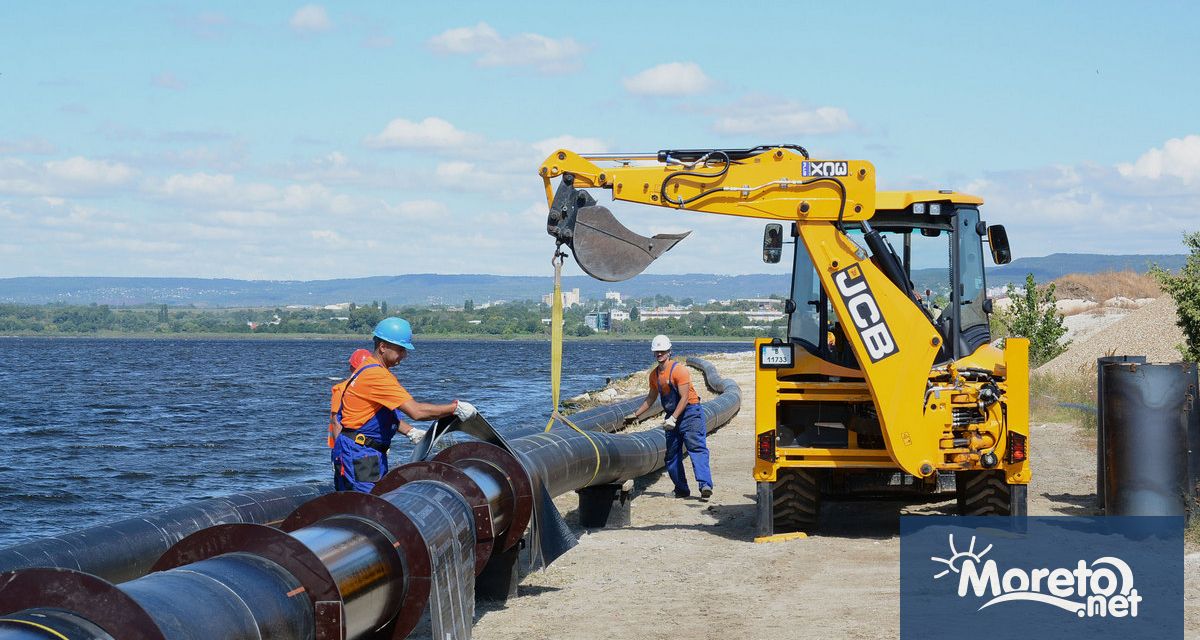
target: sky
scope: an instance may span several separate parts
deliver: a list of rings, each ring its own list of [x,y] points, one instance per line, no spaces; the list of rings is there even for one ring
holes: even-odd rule
[[[1200,17],[1197,3],[717,3],[569,3],[263,2],[5,3],[0,12],[0,276],[169,276],[295,280],[423,273],[549,274],[553,241],[545,233],[546,205],[537,168],[550,151],[623,152],[796,143],[819,157],[872,161],[882,189],[955,189],[984,197],[984,219],[1007,226],[1015,258],[1056,253],[1183,253],[1182,233],[1200,229],[1200,41],[1193,34]],[[764,273],[787,268],[761,263],[761,221],[617,204],[612,210],[638,233],[695,232],[647,270],[651,273]]]

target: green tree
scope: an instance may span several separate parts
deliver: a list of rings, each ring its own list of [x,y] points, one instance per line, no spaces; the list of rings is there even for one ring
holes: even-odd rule
[[[998,316],[1008,335],[1028,338],[1030,342],[1030,364],[1034,367],[1040,366],[1065,351],[1070,341],[1060,342],[1067,330],[1063,323],[1063,319],[1056,309],[1055,285],[1052,283],[1044,287],[1039,288],[1032,274],[1027,274],[1024,289],[1018,290],[1011,282],[1006,289],[1012,307]]]
[[[1200,362],[1200,232],[1193,232],[1184,235],[1184,244],[1189,248],[1190,253],[1185,264],[1176,275],[1156,265],[1152,267],[1151,272],[1165,291],[1174,299],[1177,310],[1177,324],[1183,331],[1186,343],[1179,347],[1186,361]]]
[[[637,306],[632,306],[629,312],[629,318],[631,322],[639,322],[640,312]]]
[[[474,311],[474,304],[472,299],[465,299],[463,306],[463,311],[468,313]]]

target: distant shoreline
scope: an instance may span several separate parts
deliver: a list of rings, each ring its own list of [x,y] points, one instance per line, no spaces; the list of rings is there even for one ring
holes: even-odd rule
[[[10,334],[0,335],[0,339],[87,339],[110,340],[122,339],[139,340],[260,340],[264,341],[285,340],[318,340],[322,341],[339,340],[369,342],[369,335],[284,333],[286,334],[200,333],[65,333],[44,334]],[[549,336],[535,335],[523,335],[505,336],[473,334],[416,334],[415,342],[464,341],[468,340],[485,341],[534,341],[549,342]],[[565,342],[625,342],[649,341],[653,336],[649,334],[643,335],[620,334],[622,335],[563,336]],[[746,343],[749,348],[755,338],[737,337],[671,335],[674,341],[699,342]]]

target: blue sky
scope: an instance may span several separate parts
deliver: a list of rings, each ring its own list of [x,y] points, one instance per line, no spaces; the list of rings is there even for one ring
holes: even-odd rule
[[[6,3],[0,17],[0,277],[35,275],[180,276],[309,279],[426,272],[545,274],[551,249],[537,167],[548,152],[562,145],[577,151],[628,151],[799,142],[819,157],[868,159],[877,165],[881,188],[953,188],[985,197],[985,218],[1008,227],[1016,257],[1058,252],[1179,253],[1182,232],[1200,229],[1200,89],[1197,5],[1182,3],[793,3],[622,3],[604,5],[524,3],[111,3]],[[760,262],[761,222],[626,206],[613,208],[629,226],[643,233],[696,231],[650,269],[651,273],[776,271]]]

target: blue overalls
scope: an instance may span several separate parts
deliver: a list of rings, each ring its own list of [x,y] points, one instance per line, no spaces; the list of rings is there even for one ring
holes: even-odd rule
[[[335,440],[331,455],[334,468],[335,490],[369,492],[388,470],[387,450],[400,422],[399,411],[381,407],[368,421],[356,429],[344,428]],[[367,364],[354,373],[343,390],[338,409],[334,416],[336,423],[341,426],[344,397],[357,376],[367,369],[382,366],[378,364]]]
[[[692,460],[694,475],[701,490],[713,487],[709,461],[709,452],[706,445],[706,422],[700,403],[687,405],[677,421],[676,428],[665,432],[666,436],[665,467],[674,484],[676,495],[685,496],[690,495],[683,465],[683,451],[685,447]],[[673,361],[668,376],[667,388],[663,388],[660,374],[655,370],[655,382],[658,386],[659,395],[662,406],[668,416],[673,415],[681,398],[679,391],[670,378],[677,363]]]

